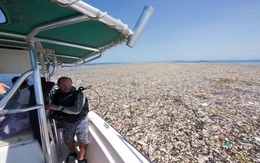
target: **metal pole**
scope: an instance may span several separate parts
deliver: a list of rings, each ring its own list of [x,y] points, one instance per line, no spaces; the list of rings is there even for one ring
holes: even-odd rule
[[[44,104],[42,88],[40,77],[40,72],[38,62],[38,55],[33,41],[30,41],[29,46],[30,56],[33,72],[34,70],[33,76],[34,90],[35,92],[36,104],[44,106]],[[52,163],[52,160],[50,156],[51,155],[50,150],[50,143],[49,139],[47,123],[45,111],[44,107],[41,108],[37,110],[38,114],[38,118],[40,130],[42,146],[43,154],[44,152],[45,162],[48,163]]]
[[[152,6],[146,5],[143,10],[143,11],[136,24],[133,31],[134,31],[134,34],[132,35],[127,43],[128,46],[132,48],[136,43],[140,36],[143,30],[154,11],[154,8]]]

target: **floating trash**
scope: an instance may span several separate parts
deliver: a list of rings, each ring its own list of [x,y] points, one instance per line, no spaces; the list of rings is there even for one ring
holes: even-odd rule
[[[202,103],[201,106],[209,106],[209,104],[207,103]]]
[[[260,119],[260,66],[247,65],[207,64],[155,63],[157,64],[141,64],[113,65],[106,66],[102,65],[88,66],[83,66],[77,67],[68,71],[64,68],[51,78],[55,83],[60,76],[68,76],[72,78],[76,87],[90,85],[99,93],[101,100],[98,108],[94,110],[96,112],[123,135],[154,162],[162,163],[167,162],[237,162],[241,163],[248,162],[260,162],[260,157],[259,153],[260,149],[259,125]],[[91,91],[83,91],[89,99],[90,110],[98,104],[90,98],[97,96],[91,94]],[[227,149],[223,151],[223,147]]]
[[[120,125],[119,124],[115,124],[114,127],[115,130],[119,130],[120,129]]]
[[[240,136],[240,140],[242,141],[246,141],[246,137],[244,136]]]
[[[231,146],[232,148],[232,144],[230,142],[226,142],[226,144],[225,145],[230,148]]]

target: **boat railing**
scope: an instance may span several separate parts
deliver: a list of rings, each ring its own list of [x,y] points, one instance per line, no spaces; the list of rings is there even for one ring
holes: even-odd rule
[[[1,114],[5,114],[21,112],[29,111],[31,110],[38,109],[38,107],[42,107],[42,105],[26,107],[25,108],[13,109],[3,109],[5,108],[7,104],[14,95],[19,88],[20,86],[24,81],[25,80],[30,76],[33,74],[33,70],[30,70],[26,72],[22,75],[21,76],[15,83],[11,89],[5,94],[3,98],[0,102],[0,112]]]
[[[18,113],[27,112],[33,110],[40,109],[44,106],[42,105],[34,105],[36,106],[31,106],[15,109],[8,109],[0,110],[0,114],[11,114]]]

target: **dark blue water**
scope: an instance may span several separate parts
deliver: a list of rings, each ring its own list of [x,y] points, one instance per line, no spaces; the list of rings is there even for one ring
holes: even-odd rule
[[[101,63],[90,63],[82,65],[83,66],[88,66],[105,65],[124,65],[140,63],[191,63],[208,64],[228,64],[245,65],[260,65],[260,60],[245,60],[229,61],[230,60],[224,61],[213,61],[201,60],[199,61],[163,61],[147,62],[117,62]]]
[[[133,64],[135,63],[129,62],[111,62],[107,63],[89,63],[81,65],[82,66],[91,66],[106,65],[122,65]]]
[[[16,76],[20,76],[22,74],[0,74],[0,83],[4,83],[9,86],[12,87],[13,85],[11,79],[12,81],[12,78]],[[29,84],[32,84],[32,77],[27,78],[29,79]]]
[[[13,77],[18,76],[20,76],[20,74],[1,74],[0,78],[0,82],[2,83],[6,83],[5,84],[11,87],[13,85],[11,81]]]
[[[260,60],[235,60],[237,61],[232,60],[230,61],[228,60],[224,61],[226,60],[220,61],[213,61],[202,60],[198,61],[172,61],[172,63],[193,63],[208,64],[231,64],[235,65],[233,64],[238,65],[260,65]]]

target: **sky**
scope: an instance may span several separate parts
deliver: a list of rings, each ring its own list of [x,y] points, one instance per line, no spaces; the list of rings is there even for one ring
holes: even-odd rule
[[[115,18],[120,19],[123,23],[127,24],[130,29],[133,29],[145,5],[150,5],[154,7],[154,12],[135,46],[131,48],[123,44],[106,51],[104,56],[95,62],[103,63],[120,62],[145,62],[176,61],[221,60],[260,60],[260,0],[129,0],[114,0],[110,1],[106,0],[83,0],[87,3],[93,6]]]
[[[84,0],[89,4],[97,8],[115,18],[119,19],[133,29],[145,5],[150,5],[154,7],[154,12],[134,48],[131,48],[125,45],[121,45],[106,52],[104,56],[96,62],[104,63],[109,62],[143,62],[166,61],[174,61],[178,60],[187,61],[210,60],[260,60],[260,0],[133,0],[129,1],[125,0],[115,0],[111,1],[103,0]]]

